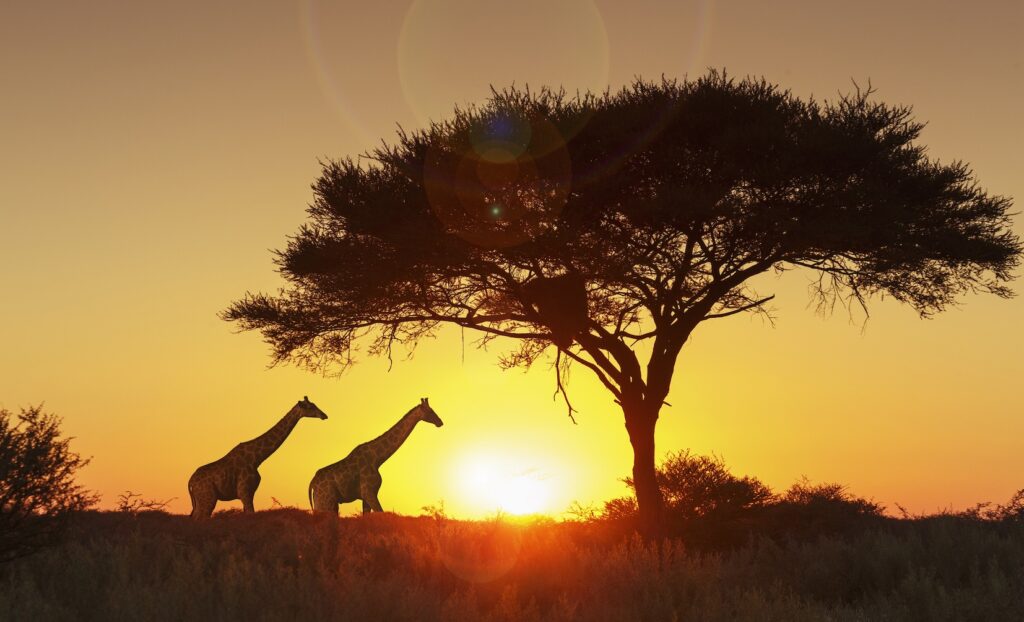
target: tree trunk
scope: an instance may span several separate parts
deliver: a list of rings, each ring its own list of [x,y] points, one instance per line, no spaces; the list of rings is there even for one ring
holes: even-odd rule
[[[649,537],[655,537],[661,534],[663,501],[662,495],[656,479],[655,470],[655,429],[658,417],[658,409],[642,403],[630,405],[624,402],[623,407],[626,427],[634,453],[634,460],[632,474],[639,512],[639,526],[642,534]]]

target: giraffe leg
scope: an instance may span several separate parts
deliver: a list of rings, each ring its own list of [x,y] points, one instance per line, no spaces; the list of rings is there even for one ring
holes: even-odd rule
[[[191,517],[195,519],[207,518],[211,516],[217,501],[214,484],[207,467],[200,467],[189,479],[187,486],[192,504]]]
[[[382,483],[382,480],[379,474],[361,478],[360,487],[360,497],[363,502],[363,513],[366,514],[371,511],[383,512],[383,510],[377,496]]]
[[[190,495],[192,499],[193,507],[191,517],[195,519],[202,519],[209,518],[212,514],[215,508],[217,500],[212,487],[208,486],[196,486],[194,490],[190,488]]]
[[[244,512],[254,512],[254,496],[261,479],[259,473],[254,471],[250,473],[247,473],[240,477],[237,486],[237,493],[238,497],[242,502]]]
[[[375,493],[371,498],[363,501],[363,508],[364,514],[369,513],[370,510],[378,512],[383,512],[382,507]]]
[[[314,480],[310,486],[310,493],[312,512],[332,513],[337,514],[338,510],[338,500],[332,486],[328,482]]]

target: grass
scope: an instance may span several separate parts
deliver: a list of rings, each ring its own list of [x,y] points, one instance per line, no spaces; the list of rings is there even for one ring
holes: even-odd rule
[[[902,520],[893,519],[856,533],[803,540],[762,538],[722,553],[696,552],[680,540],[647,543],[609,522],[464,522],[435,517],[404,517],[387,514],[337,519],[285,508],[248,515],[227,511],[202,524],[160,512],[123,513],[93,512],[80,515],[65,544],[0,568],[0,620],[370,620],[393,621],[492,620],[496,621],[827,620],[1024,620],[1024,524],[948,516]]]

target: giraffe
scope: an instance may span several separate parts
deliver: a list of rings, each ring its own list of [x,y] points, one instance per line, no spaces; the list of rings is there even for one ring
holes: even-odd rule
[[[211,515],[218,500],[223,501],[241,499],[244,512],[254,512],[253,498],[261,479],[257,467],[279,448],[301,418],[306,417],[327,419],[327,415],[305,396],[303,400],[296,403],[277,424],[265,433],[251,440],[238,444],[221,459],[198,468],[189,479],[188,488],[193,508],[191,516],[195,518],[206,518]]]
[[[311,507],[314,512],[332,512],[337,514],[339,504],[361,499],[364,514],[374,511],[383,512],[377,495],[383,481],[378,469],[406,440],[418,422],[425,421],[439,427],[444,424],[425,398],[422,398],[419,404],[406,413],[394,426],[377,438],[357,446],[343,460],[319,469],[310,482],[308,493]]]

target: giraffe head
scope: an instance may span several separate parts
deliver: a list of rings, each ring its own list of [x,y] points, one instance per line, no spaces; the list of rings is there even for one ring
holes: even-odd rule
[[[443,422],[434,410],[430,406],[427,398],[421,398],[421,401],[417,408],[419,412],[420,420],[428,422],[438,427],[442,426]]]
[[[308,396],[304,396],[304,399],[298,402],[292,410],[296,411],[299,417],[309,417],[324,420],[328,418],[326,414],[317,407],[313,402],[309,401]]]

